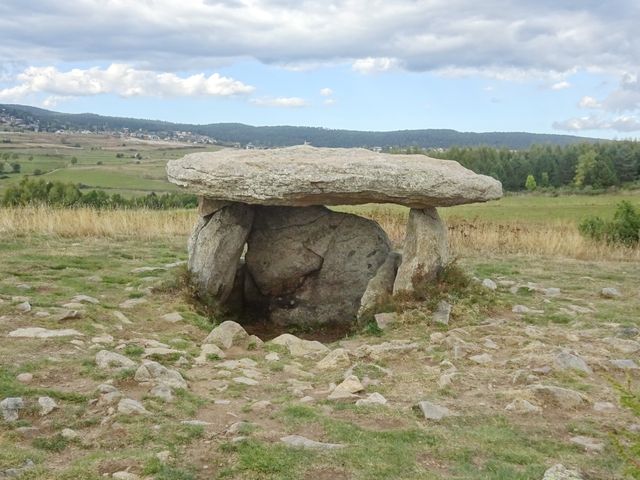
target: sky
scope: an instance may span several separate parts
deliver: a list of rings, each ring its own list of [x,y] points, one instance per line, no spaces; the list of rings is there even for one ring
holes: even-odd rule
[[[171,0],[1,0],[0,5],[0,103],[20,103],[71,113],[85,112],[192,123],[239,122],[254,125],[300,125],[359,130],[393,130],[446,127],[462,131],[524,131],[540,133],[564,133],[605,138],[640,138],[640,2],[636,0],[483,0]]]

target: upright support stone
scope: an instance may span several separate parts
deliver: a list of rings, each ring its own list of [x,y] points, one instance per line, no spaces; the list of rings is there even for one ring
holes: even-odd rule
[[[230,203],[225,205],[221,204],[218,209],[211,208],[206,211],[207,215],[200,218],[190,238],[188,247],[189,253],[188,269],[199,297],[206,302],[224,305],[231,295],[245,244],[253,223],[254,211],[253,207],[245,204],[237,203]]]
[[[360,301],[360,307],[358,313],[358,320],[366,312],[373,308],[387,297],[391,296],[398,268],[400,264],[402,257],[398,252],[390,252],[385,261],[378,269],[374,277],[369,280],[367,287]]]
[[[394,294],[403,291],[414,292],[419,283],[432,281],[448,261],[448,247],[447,230],[435,207],[410,210],[401,264],[398,269],[393,289]]]

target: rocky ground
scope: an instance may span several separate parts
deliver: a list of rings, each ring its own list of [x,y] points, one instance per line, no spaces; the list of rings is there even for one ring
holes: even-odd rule
[[[401,313],[378,316],[379,326],[337,339],[322,331],[320,343],[309,333],[295,337],[257,328],[258,338],[231,322],[215,327],[186,300],[179,278],[186,255],[184,239],[150,242],[4,238],[0,255],[0,478],[59,479],[121,478],[196,479],[223,478],[254,479],[623,479],[626,470],[612,441],[617,430],[640,429],[640,420],[620,405],[615,383],[637,384],[640,373],[640,267],[632,263],[583,262],[522,256],[461,259],[460,266],[478,281],[465,292],[448,291],[444,303],[423,302]]]

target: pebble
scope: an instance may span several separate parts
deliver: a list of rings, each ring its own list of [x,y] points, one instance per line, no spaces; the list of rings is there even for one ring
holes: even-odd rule
[[[43,416],[51,413],[54,409],[59,408],[55,401],[51,398],[47,396],[43,396],[38,398],[38,403],[40,407],[40,414]]]
[[[449,325],[450,317],[452,309],[452,305],[442,299],[438,304],[436,310],[433,314],[432,318],[435,323],[443,325]]]
[[[22,313],[26,313],[30,312],[32,308],[30,303],[27,301],[26,301],[16,305],[16,309],[17,311]]]
[[[26,384],[31,382],[33,379],[33,375],[30,373],[21,373],[16,376],[16,379],[18,382]]]
[[[621,297],[622,295],[620,291],[617,288],[613,287],[606,287],[601,290],[601,296],[605,298],[611,299]]]
[[[173,323],[179,322],[183,320],[183,319],[182,315],[178,312],[172,312],[161,316],[161,319],[168,322]]]
[[[497,288],[497,283],[492,280],[488,278],[485,278],[482,282],[482,286],[490,290],[496,290]]]

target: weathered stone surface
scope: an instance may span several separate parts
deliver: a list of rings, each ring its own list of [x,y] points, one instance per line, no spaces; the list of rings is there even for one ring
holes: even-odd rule
[[[544,475],[542,480],[583,480],[583,478],[578,471],[572,470],[567,468],[561,464],[556,464],[550,468],[545,471]]]
[[[124,398],[119,401],[117,408],[118,413],[129,415],[146,415],[151,413],[143,407],[144,406],[139,402],[133,399],[128,398]]]
[[[37,327],[28,327],[26,328],[20,328],[9,332],[8,337],[21,338],[37,338],[41,339],[70,336],[80,336],[83,334],[73,329],[60,329],[54,330]]]
[[[12,422],[18,420],[19,414],[20,409],[24,408],[24,400],[20,397],[9,397],[4,399],[0,403],[0,413],[2,413],[3,419],[7,422]]]
[[[433,159],[422,155],[395,155],[377,153],[364,149],[318,148],[308,146],[297,146],[285,148],[260,150],[225,150],[190,154],[178,160],[168,161],[167,174],[170,182],[186,187],[193,192],[209,198],[261,205],[276,205],[297,206],[375,203],[395,203],[417,208],[463,204],[500,198],[502,191],[500,182],[489,177],[476,174],[453,161]]]
[[[546,404],[566,408],[577,408],[587,403],[586,398],[579,392],[569,389],[555,386],[536,384],[528,387],[529,390],[539,399]]]
[[[442,300],[438,303],[436,311],[433,314],[433,321],[438,324],[447,325],[449,324],[450,317],[452,309],[452,305],[444,300]]]
[[[213,329],[203,342],[205,344],[213,344],[224,350],[226,350],[234,346],[244,345],[249,337],[249,335],[241,325],[236,322],[228,320],[230,321],[225,321]]]
[[[328,397],[328,399],[333,400],[338,400],[352,398],[355,396],[354,394],[363,390],[364,390],[364,387],[358,378],[354,375],[350,375],[334,389]]]
[[[428,401],[422,401],[418,403],[418,407],[426,419],[431,420],[435,420],[437,421],[452,415],[451,411],[447,408],[443,406],[438,405]]]
[[[38,397],[38,402],[40,409],[40,414],[44,416],[50,413],[59,406],[57,404],[51,397],[46,396]]]
[[[394,294],[403,291],[413,292],[420,282],[431,282],[448,261],[449,256],[448,251],[447,229],[438,214],[436,209],[432,207],[421,210],[417,209],[411,209],[409,216],[401,263],[398,269],[393,289]]]
[[[295,357],[314,356],[329,352],[329,348],[320,342],[301,339],[291,334],[285,333],[271,340],[272,344],[278,345],[286,347],[291,355]]]
[[[149,382],[157,384],[165,385],[172,388],[183,389],[187,389],[187,383],[179,372],[175,370],[169,369],[157,362],[151,361],[145,361],[138,369],[134,375],[134,379],[139,382]]]
[[[361,298],[359,311],[357,316],[360,317],[363,313],[379,304],[385,298],[391,296],[396,275],[399,266],[403,256],[396,252],[390,252],[383,264],[379,267],[376,273],[369,281],[365,291]]]
[[[189,255],[188,268],[193,282],[201,299],[210,302],[225,304],[232,292],[240,259],[242,253],[253,222],[254,214],[254,209],[248,205],[240,204],[231,204],[221,208],[208,216],[201,217],[196,226],[189,240],[188,249]]]
[[[561,370],[577,370],[583,372],[587,374],[591,374],[592,372],[591,368],[587,364],[582,357],[579,356],[567,351],[562,351],[556,355],[554,361],[557,368]]]
[[[248,240],[246,258],[247,273],[259,294],[245,287],[245,302],[257,310],[261,311],[276,324],[316,325],[328,323],[350,324],[355,320],[361,300],[369,282],[390,254],[390,244],[386,234],[377,223],[355,215],[333,212],[323,207],[292,208],[284,207],[257,207],[254,225]]]
[[[123,355],[105,350],[102,350],[97,353],[95,358],[96,366],[101,369],[121,369],[132,368],[138,365],[134,361]]]
[[[288,435],[280,439],[282,443],[290,447],[307,449],[320,450],[327,450],[344,448],[346,446],[342,444],[338,444],[319,442],[315,441],[302,436],[296,435]]]

